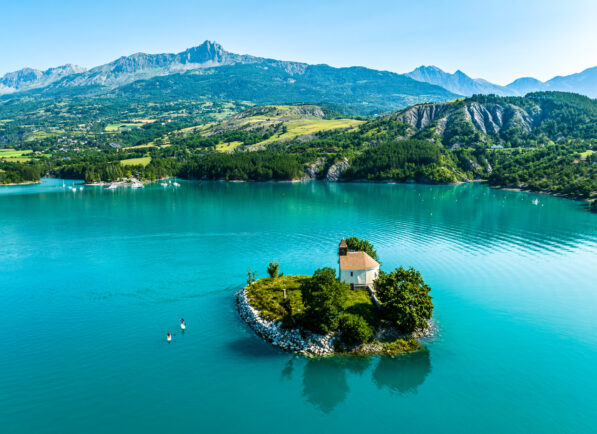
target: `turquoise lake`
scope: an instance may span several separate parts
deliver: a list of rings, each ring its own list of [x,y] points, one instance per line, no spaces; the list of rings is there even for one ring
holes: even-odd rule
[[[157,184],[141,189],[108,190],[89,186],[75,193],[61,188],[62,181],[46,180],[40,185],[0,188],[0,432],[5,433],[301,433],[310,432],[573,433],[596,432],[597,416],[597,215],[587,212],[583,203],[548,196],[491,189],[483,185],[438,186],[369,184],[181,182],[181,188],[164,188]],[[423,341],[427,350],[403,357],[307,359],[279,351],[261,340],[238,317],[233,296],[244,284],[248,267],[264,276],[268,261],[277,260],[285,274],[310,274],[320,266],[337,267],[337,243],[350,234],[374,242],[385,270],[401,265],[417,267],[432,288],[436,333]],[[183,316],[188,328],[183,335],[178,324]],[[166,343],[166,331],[173,332],[173,342]]]

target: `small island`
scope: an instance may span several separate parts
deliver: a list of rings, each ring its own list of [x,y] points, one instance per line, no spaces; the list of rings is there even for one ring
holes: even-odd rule
[[[256,273],[249,269],[246,287],[237,293],[237,304],[241,318],[261,337],[284,350],[308,356],[327,356],[335,354],[374,355],[380,354],[393,355],[423,349],[418,339],[431,334],[432,299],[429,293],[431,289],[424,281],[419,271],[400,267],[390,272],[381,271],[376,251],[370,242],[350,236],[339,244],[339,273],[329,267],[317,269],[312,276],[292,276],[279,273],[279,263],[270,263],[267,270],[269,277],[255,280]]]

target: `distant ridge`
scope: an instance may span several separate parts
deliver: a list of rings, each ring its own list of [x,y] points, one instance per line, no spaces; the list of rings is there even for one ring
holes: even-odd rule
[[[597,67],[589,68],[579,73],[563,76],[558,76],[544,82],[531,77],[520,78],[505,86],[501,86],[479,78],[474,79],[459,70],[452,74],[446,72],[435,66],[420,66],[406,75],[416,80],[440,86],[454,93],[469,96],[476,94],[494,94],[500,96],[523,96],[530,92],[545,91],[560,91],[577,93],[597,99]]]
[[[522,95],[529,92],[542,91],[556,91],[571,92],[585,95],[593,98],[597,98],[597,67],[591,67],[579,73],[573,74],[566,76],[557,76],[545,82],[532,78],[524,78],[518,79],[508,85],[507,87],[516,91]]]
[[[84,72],[86,69],[77,65],[67,64],[58,67],[50,68],[44,71],[31,68],[24,68],[20,70],[6,74],[0,78],[0,94],[5,93],[10,93],[35,88],[47,86],[67,76]]]
[[[416,80],[440,86],[454,93],[466,96],[471,96],[474,94],[495,94],[501,96],[507,96],[516,95],[516,92],[505,87],[494,84],[482,79],[474,79],[459,70],[452,74],[446,72],[435,66],[421,66],[406,74],[406,75]]]

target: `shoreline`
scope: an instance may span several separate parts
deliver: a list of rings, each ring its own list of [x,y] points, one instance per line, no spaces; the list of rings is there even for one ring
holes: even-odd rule
[[[489,187],[495,189],[507,191],[519,192],[528,193],[532,193],[550,196],[579,201],[583,201],[589,203],[596,198],[586,198],[568,194],[564,193],[552,192],[544,190],[536,190],[529,188],[517,187],[513,187],[494,185],[488,184]]]
[[[13,186],[18,186],[33,185],[42,183],[42,181],[40,180],[38,181],[28,181],[20,183],[10,183],[0,184],[0,186],[4,186],[8,187]]]
[[[176,177],[168,177],[152,180],[145,180],[141,181],[139,180],[129,180],[115,181],[111,182],[103,181],[91,183],[83,183],[83,185],[88,186],[97,186],[116,185],[124,187],[130,187],[133,183],[138,182],[146,185],[166,180],[177,179]]]
[[[235,183],[255,183],[259,182],[270,183],[289,183],[293,184],[297,183],[320,182],[330,183],[361,184],[403,185],[418,185],[441,186],[456,186],[475,183],[484,184],[489,188],[498,190],[511,191],[526,193],[534,193],[577,201],[589,203],[597,198],[587,198],[563,193],[553,192],[542,190],[535,190],[528,188],[502,186],[489,184],[488,180],[482,179],[475,179],[467,181],[460,181],[452,183],[432,183],[418,182],[409,180],[405,181],[385,180],[369,180],[365,179],[347,180],[334,180],[320,179],[304,178],[288,180],[268,180],[264,181],[256,180],[230,180],[220,179],[188,178],[190,179],[180,178],[190,181],[224,182]]]
[[[283,180],[235,180],[215,179],[193,178],[180,178],[174,176],[151,180],[137,181],[145,185],[167,180],[181,179],[186,181],[207,182],[246,183],[271,183],[292,184],[314,182],[357,184],[410,185],[449,186],[455,186],[475,183],[484,184],[489,188],[499,190],[527,193],[533,193],[582,202],[589,204],[597,198],[588,198],[562,193],[546,191],[547,190],[534,190],[530,188],[502,186],[489,184],[487,180],[481,179],[476,179],[468,181],[461,181],[453,183],[427,183],[406,181],[380,180],[372,180],[362,179],[345,181],[341,180],[333,180],[304,178],[299,179]],[[124,187],[130,186],[133,182],[131,181],[98,182],[94,183],[84,183],[84,179],[75,181],[83,181],[83,185],[88,186],[102,186],[114,184]],[[44,182],[40,180],[21,183],[4,184],[0,184],[0,186],[18,186],[38,184]],[[46,177],[47,178],[61,179],[62,178]]]
[[[434,326],[432,321],[427,329],[417,331],[409,335],[398,332],[394,329],[380,329],[375,335],[376,339],[390,335],[393,339],[390,345],[400,339],[416,339],[416,347],[411,350],[397,350],[376,341],[355,346],[347,349],[341,345],[338,337],[334,334],[321,335],[298,329],[283,329],[280,322],[273,321],[263,318],[258,310],[251,305],[248,298],[246,286],[235,294],[237,307],[240,317],[256,334],[267,342],[285,351],[308,357],[328,357],[336,355],[347,356],[364,356],[395,355],[416,352],[424,348],[418,341],[419,338],[428,337],[433,334]]]

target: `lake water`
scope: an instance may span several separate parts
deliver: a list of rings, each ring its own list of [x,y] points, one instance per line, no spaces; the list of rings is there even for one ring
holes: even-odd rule
[[[494,190],[478,184],[457,186],[184,182],[179,189],[153,185],[144,189],[111,191],[91,186],[75,193],[61,189],[62,181],[46,180],[41,185],[0,188],[0,432],[5,433],[205,433],[406,432],[563,433],[596,432],[597,413],[597,215],[587,212],[579,202],[540,195]],[[398,358],[358,358],[306,359],[279,351],[260,340],[238,319],[233,296],[244,283],[248,267],[264,276],[268,261],[278,260],[283,272],[309,274],[322,265],[336,267],[339,238],[351,235],[368,239],[376,246],[385,270],[401,265],[418,267],[433,291],[437,332],[425,341],[426,351]],[[188,329],[181,335],[178,320],[184,316]],[[173,332],[173,342],[166,343],[166,331]]]

